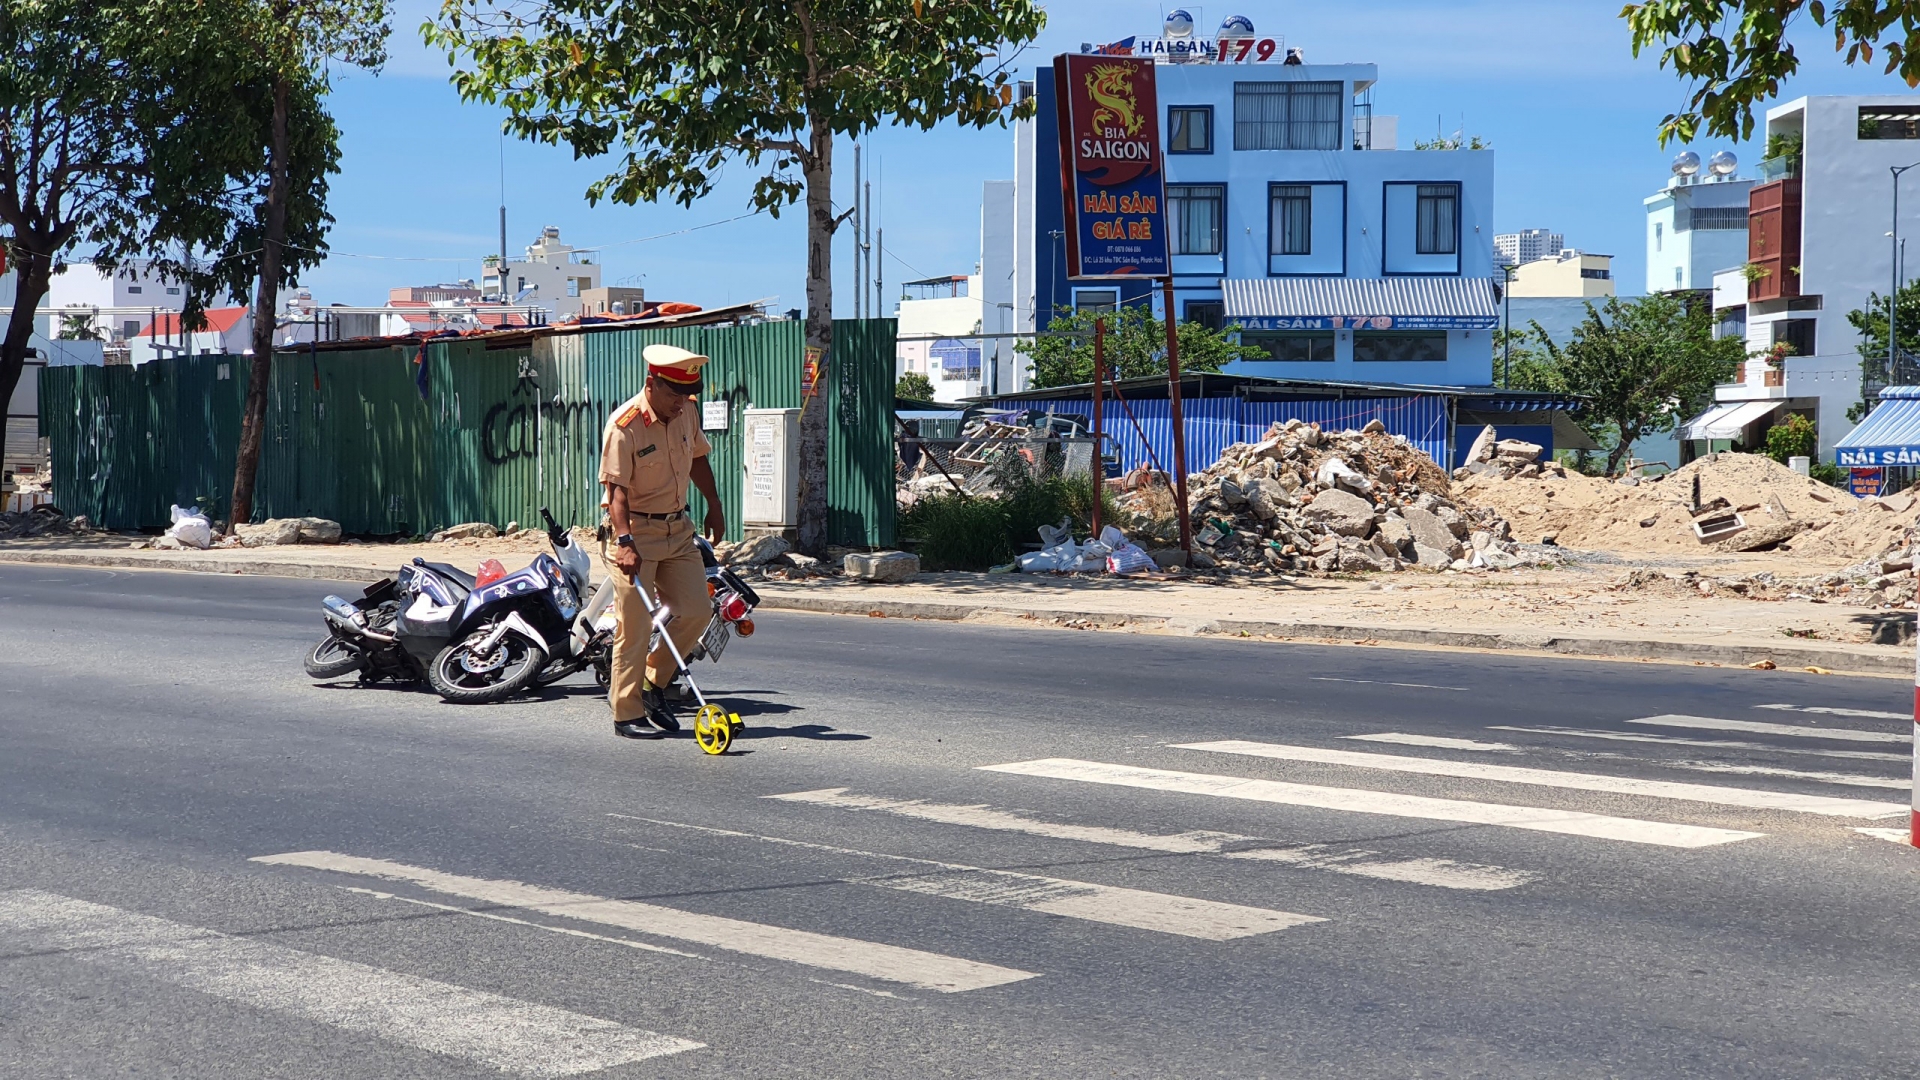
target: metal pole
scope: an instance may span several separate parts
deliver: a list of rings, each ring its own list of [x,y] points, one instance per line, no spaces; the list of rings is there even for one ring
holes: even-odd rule
[[[1916,670],[1915,703],[1915,713],[1913,775],[1913,791],[1911,805],[1909,841],[1912,846],[1920,847],[1920,659],[1917,659]]]
[[[1091,513],[1091,537],[1097,540],[1102,530],[1102,497],[1104,490],[1103,439],[1103,386],[1105,375],[1104,344],[1105,340],[1105,320],[1097,316],[1095,322],[1094,355],[1094,374],[1092,394],[1093,472],[1093,499]]]
[[[862,206],[861,199],[862,167],[862,153],[860,145],[856,142],[853,148],[854,156],[854,202],[852,223],[853,316],[857,321],[863,315],[864,271],[862,262],[861,221]]]
[[[1890,385],[1895,379],[1897,352],[1897,297],[1899,286],[1899,273],[1898,264],[1899,238],[1898,203],[1899,181],[1904,168],[1894,167],[1890,169],[1893,184],[1892,201],[1892,248],[1889,255],[1893,264],[1890,268],[1892,283],[1888,300],[1889,318],[1889,339],[1887,381]]]
[[[1173,443],[1173,462],[1176,508],[1181,546],[1187,566],[1191,567],[1193,559],[1191,522],[1188,500],[1181,393],[1173,281],[1171,276],[1162,279],[1168,364],[1170,419]]]
[[[1504,283],[1503,296],[1505,332],[1503,336],[1503,355],[1501,384],[1503,388],[1510,388],[1511,338],[1511,288],[1514,270],[1513,266],[1504,266],[1503,271]]]

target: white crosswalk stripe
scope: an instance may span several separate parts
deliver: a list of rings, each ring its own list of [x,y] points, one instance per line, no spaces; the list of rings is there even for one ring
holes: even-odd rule
[[[1796,770],[1776,767],[1738,764],[1712,761],[1667,761],[1653,763],[1665,767],[1702,772],[1732,775],[1767,776],[1830,784],[1903,790],[1911,787],[1911,779],[1862,774]]]
[[[532,1077],[566,1077],[701,1048],[702,1044],[578,1013],[247,938],[243,938],[37,890],[0,891],[0,941],[17,954],[58,952],[134,975],[153,977],[219,998],[478,1063],[492,1069]]]
[[[1491,725],[1487,730],[1626,742],[1691,746],[1727,750],[1757,750],[1779,755],[1825,757],[1838,759],[1907,762],[1911,760],[1911,754],[1874,751],[1838,750],[1784,746],[1748,741],[1697,739],[1680,736],[1649,733],[1601,731],[1558,727],[1530,727]]]
[[[1753,706],[1759,709],[1850,717],[1901,720],[1912,720],[1914,715],[1907,713],[1821,706],[1804,706],[1777,703]]]
[[[1738,830],[1676,824],[1538,807],[1416,796],[1370,790],[1320,786],[1069,759],[1042,759],[979,767],[988,771],[1370,814],[1471,823],[1680,848],[1706,847],[1756,838],[1764,834]]]
[[[629,818],[651,824],[857,857],[911,864],[917,869],[899,874],[842,879],[849,883],[1006,907],[1209,940],[1225,941],[1327,920],[1313,916],[1141,890],[990,869],[649,818]]]
[[[1840,741],[1883,743],[1912,742],[1912,732],[1897,733],[1736,720],[1673,714],[1627,720],[1633,724],[1769,734]]]
[[[1346,740],[1374,742],[1415,746],[1476,751],[1515,752],[1522,748],[1510,744],[1502,743],[1492,743],[1469,739],[1391,732],[1342,736]]]
[[[1387,771],[1475,779],[1566,789],[1623,794],[1733,806],[1855,818],[1876,818],[1908,813],[1907,804],[1850,799],[1743,788],[1664,781],[1473,762],[1465,762],[1236,740],[1202,743],[1176,744],[1176,748],[1289,761],[1339,765]]]
[[[1033,978],[1035,973],[902,947],[686,911],[653,904],[600,897],[514,881],[477,878],[379,859],[322,851],[307,851],[255,857],[254,862],[308,868],[404,882],[448,895],[616,927],[643,934],[693,942],[740,953],[864,976],[946,993],[970,991]]]
[[[1852,831],[1872,837],[1885,840],[1905,846],[1911,846],[1912,842],[1909,829],[1863,827],[1856,827]]]
[[[1537,877],[1529,871],[1439,858],[1393,858],[1368,849],[1340,848],[1323,844],[1285,844],[1261,838],[1221,832],[1156,834],[1105,826],[1088,826],[1045,821],[981,804],[961,805],[853,794],[843,787],[768,796],[764,798],[855,811],[877,811],[924,821],[1172,854],[1200,854],[1238,860],[1269,862],[1348,875],[1454,889],[1489,891],[1518,887]]]

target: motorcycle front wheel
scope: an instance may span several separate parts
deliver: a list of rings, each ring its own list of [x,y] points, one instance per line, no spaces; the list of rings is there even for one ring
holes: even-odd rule
[[[487,633],[481,631],[442,649],[428,669],[429,683],[446,701],[463,704],[478,704],[495,702],[511,696],[529,685],[547,664],[546,650],[510,633],[487,655],[474,652]]]
[[[337,678],[360,670],[364,663],[361,654],[336,635],[330,634],[310,650],[303,662],[304,669],[311,678],[322,680]]]

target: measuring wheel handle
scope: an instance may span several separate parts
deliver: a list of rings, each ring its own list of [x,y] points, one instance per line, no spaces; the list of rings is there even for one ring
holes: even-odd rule
[[[701,707],[696,714],[694,729],[697,743],[706,754],[721,755],[729,748],[733,735],[731,719],[720,705],[708,704]]]

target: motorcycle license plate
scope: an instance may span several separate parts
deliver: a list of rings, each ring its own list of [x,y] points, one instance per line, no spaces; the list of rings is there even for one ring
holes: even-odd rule
[[[729,628],[724,620],[716,618],[712,622],[703,636],[702,643],[705,653],[711,661],[718,662],[730,638]]]

